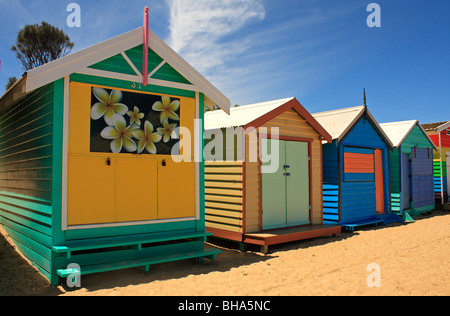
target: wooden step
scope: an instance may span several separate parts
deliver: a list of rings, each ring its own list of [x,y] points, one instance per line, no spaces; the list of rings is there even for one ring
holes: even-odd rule
[[[118,237],[97,239],[93,241],[86,240],[80,241],[67,242],[67,244],[62,246],[53,246],[52,248],[55,253],[65,254],[69,260],[72,252],[99,249],[104,249],[108,248],[134,246],[139,249],[145,244],[175,241],[185,239],[194,239],[205,238],[213,234],[206,232],[196,232],[194,233],[181,233],[159,234],[155,234],[139,236],[125,237],[122,236]]]
[[[159,264],[160,263],[190,259],[200,259],[207,258],[213,260],[215,260],[217,254],[221,254],[221,251],[217,249],[202,249],[193,251],[174,253],[174,254],[151,257],[132,260],[126,260],[118,262],[103,264],[82,266],[78,272],[76,269],[58,269],[56,273],[63,278],[66,278],[75,274],[82,275],[104,272],[137,267],[144,267],[148,270],[149,265]]]
[[[342,228],[345,230],[349,231],[353,231],[357,228],[363,226],[376,225],[380,224],[384,224],[384,222],[382,219],[373,217],[373,218],[355,221],[351,223],[347,223],[341,224]]]

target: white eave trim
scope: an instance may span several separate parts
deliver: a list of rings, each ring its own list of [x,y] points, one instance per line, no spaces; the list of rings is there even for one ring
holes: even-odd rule
[[[142,29],[138,29],[123,34],[111,39],[87,48],[33,69],[27,72],[27,76],[26,91],[27,93],[52,82],[76,72],[84,68],[94,64],[102,60],[109,58],[133,47],[137,46],[142,43]]]
[[[448,122],[436,128],[436,131],[439,133],[449,128],[450,128],[450,121],[448,121]]]
[[[31,70],[27,72],[26,87],[26,93],[30,92],[38,88],[74,73],[82,73],[90,72],[87,67],[103,60],[124,52],[143,43],[142,27],[136,29],[82,50],[54,61]],[[223,94],[198,72],[165,43],[155,34],[149,29],[149,47],[153,50],[188,80],[192,83],[192,85],[176,84],[183,89],[187,89],[205,94],[205,103],[217,105],[227,113],[230,114],[231,102]],[[161,85],[162,81],[155,81],[155,79],[150,79],[148,84],[156,84]],[[130,79],[141,78],[137,82],[142,81],[142,75],[140,76],[130,76]]]

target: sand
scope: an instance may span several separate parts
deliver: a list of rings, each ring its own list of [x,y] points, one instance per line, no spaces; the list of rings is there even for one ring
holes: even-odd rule
[[[67,291],[62,287],[50,287],[47,281],[15,251],[5,231],[0,228],[0,295],[36,295],[95,296],[140,295],[151,296],[155,295],[210,296],[255,296],[347,295],[359,296],[374,295],[435,295],[446,296],[450,295],[450,212],[436,211],[429,215],[419,217],[414,223],[365,228],[352,233],[343,232],[340,237],[326,237],[292,243],[271,247],[269,254],[265,256],[256,252],[260,249],[250,247],[250,251],[243,253],[237,250],[237,244],[227,242],[209,243],[207,247],[219,247],[222,251],[215,261],[205,260],[204,264],[196,264],[191,260],[151,266],[150,272],[145,272],[139,268],[82,276],[81,281],[82,288],[72,291]],[[376,264],[380,269],[376,279],[372,278],[377,270],[366,270],[370,264]],[[369,287],[368,281],[379,281],[379,287]]]

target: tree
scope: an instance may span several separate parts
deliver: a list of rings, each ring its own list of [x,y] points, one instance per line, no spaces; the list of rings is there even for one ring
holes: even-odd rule
[[[5,88],[7,91],[18,79],[15,77],[10,77],[8,80],[8,82]]]
[[[74,43],[70,42],[70,38],[60,29],[42,21],[41,25],[36,24],[32,25],[27,25],[19,31],[17,38],[16,45],[12,46],[11,50],[16,52],[16,56],[22,64],[25,71],[26,71],[67,55],[72,50]]]

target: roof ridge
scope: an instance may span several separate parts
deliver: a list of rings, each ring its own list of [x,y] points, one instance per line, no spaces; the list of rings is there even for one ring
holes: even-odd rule
[[[450,121],[441,121],[443,122],[439,122],[425,123],[421,125],[437,124],[442,123],[446,123]]]
[[[230,108],[230,113],[238,111],[247,110],[251,108],[255,108],[265,106],[273,105],[280,102],[280,106],[294,99],[296,97],[289,97],[291,98],[286,98],[274,100],[263,102],[235,106]],[[212,114],[216,114],[222,112],[222,110],[212,110],[214,111],[209,111],[205,112],[205,114],[212,115]]]
[[[417,120],[406,120],[404,121],[389,122],[383,123],[379,123],[380,127],[381,125],[385,126],[390,125],[410,124],[418,122]]]
[[[319,112],[310,114],[313,116],[330,116],[332,115],[345,113],[355,111],[361,109],[362,109],[366,106],[363,105],[359,106],[358,106],[340,109],[327,111]]]
[[[232,109],[236,110],[248,108],[253,107],[257,107],[267,105],[271,105],[282,101],[285,103],[289,101],[294,99],[294,97],[289,97],[291,98],[285,98],[268,101],[255,103],[243,105],[239,105],[232,108]]]

